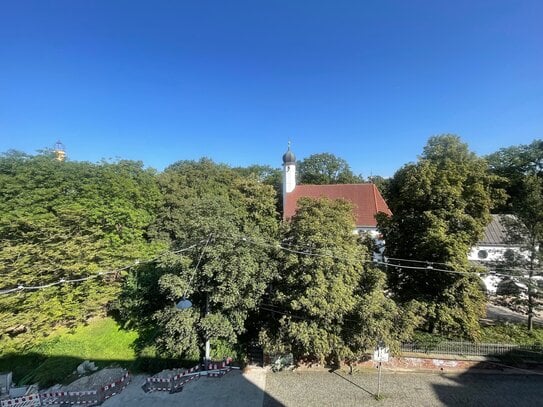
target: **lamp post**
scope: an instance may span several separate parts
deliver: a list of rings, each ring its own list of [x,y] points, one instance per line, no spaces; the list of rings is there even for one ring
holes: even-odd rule
[[[206,337],[205,346],[204,367],[207,372],[209,364],[210,358],[210,341],[209,337]],[[175,305],[178,310],[182,310],[192,308],[192,302],[184,297]],[[209,311],[209,298],[206,292],[206,294],[205,316]]]
[[[204,255],[204,252],[211,240],[213,236],[211,233],[208,237],[204,246],[200,253],[198,261],[195,267],[193,277],[190,279],[191,283],[198,270],[200,264]],[[184,294],[182,298],[176,305],[176,308],[181,310],[191,308],[192,306],[192,302],[184,297],[186,296]],[[204,363],[206,371],[209,365],[210,357],[210,341],[208,337],[206,337]],[[209,297],[206,292],[205,313],[206,316],[209,312]]]

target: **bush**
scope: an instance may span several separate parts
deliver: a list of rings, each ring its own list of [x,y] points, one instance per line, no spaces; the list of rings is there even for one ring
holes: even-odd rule
[[[508,343],[526,345],[530,345],[543,346],[543,328],[535,328],[530,332],[524,324],[504,323],[499,325],[493,326],[483,327],[482,330],[481,342],[494,343]]]

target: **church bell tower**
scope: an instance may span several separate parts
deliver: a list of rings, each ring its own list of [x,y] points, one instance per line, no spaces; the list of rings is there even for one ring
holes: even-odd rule
[[[283,208],[287,207],[286,206],[286,198],[287,194],[291,192],[295,189],[296,185],[296,165],[295,163],[296,159],[294,154],[291,150],[289,141],[287,152],[282,156],[283,162]]]

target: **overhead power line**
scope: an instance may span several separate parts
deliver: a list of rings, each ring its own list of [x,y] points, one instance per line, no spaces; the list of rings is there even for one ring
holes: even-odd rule
[[[206,240],[203,240],[182,249],[166,251],[153,258],[145,260],[136,260],[132,263],[116,269],[108,271],[99,271],[98,273],[90,275],[86,277],[71,279],[62,278],[57,281],[45,284],[28,286],[21,284],[14,288],[0,290],[0,295],[26,291],[34,291],[65,284],[77,283],[108,275],[117,274],[123,271],[142,264],[152,263],[168,254],[176,254],[190,250],[198,246],[198,244]]]
[[[372,259],[356,258],[351,255],[340,255],[333,253],[333,250],[326,248],[319,251],[311,251],[292,244],[283,244],[277,241],[269,241],[251,238],[241,234],[237,235],[230,234],[226,235],[220,234],[216,234],[216,238],[225,238],[241,242],[249,243],[304,256],[322,257],[351,262],[356,264],[365,263],[370,263],[383,266],[389,268],[405,270],[432,271],[461,275],[479,276],[492,275],[506,278],[511,277],[522,279],[526,277],[508,274],[491,270],[483,272],[479,272],[463,271],[454,269],[445,263],[421,260],[394,258],[386,258],[386,261],[380,261]],[[74,279],[61,278],[57,281],[40,285],[26,286],[22,284],[16,287],[0,290],[0,295],[26,291],[31,291],[43,289],[64,284],[68,284],[81,282],[112,274],[116,274],[141,264],[153,263],[168,254],[178,254],[199,247],[204,243],[204,249],[210,244],[210,237],[208,237],[181,249],[165,251],[153,258],[146,260],[137,260],[125,266],[109,271],[101,271],[95,274],[80,278]],[[406,266],[397,262],[409,262],[413,263],[424,264],[424,266]],[[202,250],[199,257],[195,270],[197,270],[202,258],[204,250]],[[451,269],[437,268],[433,265],[443,265]]]

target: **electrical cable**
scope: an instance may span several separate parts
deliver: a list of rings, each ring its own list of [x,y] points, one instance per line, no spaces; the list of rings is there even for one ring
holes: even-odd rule
[[[278,242],[271,242],[262,240],[258,240],[242,235],[218,235],[221,237],[255,244],[285,251],[291,253],[306,256],[323,257],[352,262],[356,264],[365,263],[370,263],[390,268],[406,270],[437,271],[451,274],[477,276],[492,275],[502,277],[511,277],[530,280],[529,277],[507,274],[491,270],[483,272],[474,272],[454,270],[433,267],[433,264],[439,264],[451,267],[444,263],[428,261],[385,257],[386,261],[356,258],[349,256],[342,256],[330,253],[320,253],[312,251],[300,250],[292,249],[293,245],[286,246]],[[165,251],[153,258],[142,261],[137,260],[133,263],[111,271],[100,272],[96,274],[86,277],[77,279],[62,279],[56,282],[35,286],[26,286],[22,285],[9,289],[0,290],[0,295],[29,290],[37,290],[67,283],[73,283],[80,282],[106,275],[116,274],[122,271],[141,264],[153,263],[162,257],[167,254],[176,254],[190,250],[201,245],[204,241],[206,248],[210,241],[210,236],[182,249]],[[427,264],[427,266],[410,266],[394,263],[396,262],[409,262]],[[202,259],[202,249],[196,268],[198,267]]]
[[[58,285],[81,282],[107,275],[116,274],[120,273],[120,272],[138,265],[152,263],[156,261],[167,254],[176,254],[190,250],[196,247],[205,240],[202,240],[192,245],[181,249],[170,251],[166,251],[151,259],[141,261],[137,259],[134,263],[109,271],[101,271],[95,274],[85,277],[74,279],[68,279],[62,278],[58,281],[46,284],[34,286],[25,286],[21,284],[13,288],[0,290],[0,295],[4,294],[8,294],[16,292],[29,291],[33,291],[47,288]]]

